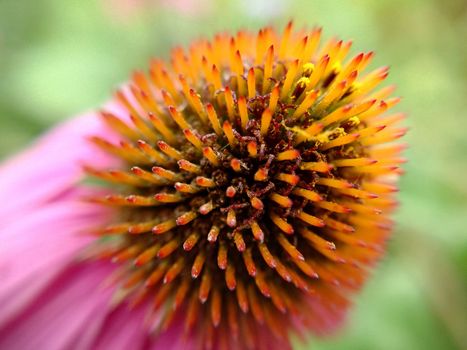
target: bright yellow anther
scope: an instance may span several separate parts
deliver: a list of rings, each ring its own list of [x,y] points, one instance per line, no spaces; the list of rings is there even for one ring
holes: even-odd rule
[[[303,74],[305,77],[309,77],[312,73],[315,67],[316,66],[312,63],[310,62],[305,64],[304,64],[302,68],[303,68]]]
[[[359,125],[360,123],[360,119],[356,116],[352,116],[354,117],[349,118],[348,122],[352,125],[355,126]]]
[[[296,87],[298,87],[302,89],[304,89],[309,86],[310,80],[308,77],[303,77],[299,79],[296,84]]]

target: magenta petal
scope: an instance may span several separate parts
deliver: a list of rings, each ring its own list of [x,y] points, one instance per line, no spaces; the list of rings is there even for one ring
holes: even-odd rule
[[[41,349],[48,350],[69,349],[72,344],[73,339],[92,331],[88,326],[88,321],[94,317],[106,317],[106,311],[111,308],[103,308],[109,301],[112,290],[103,288],[102,283],[111,272],[114,267],[110,264],[96,263],[82,263],[67,269],[37,297],[35,301],[16,318],[5,327],[0,329],[0,349]]]
[[[142,349],[144,344],[149,340],[147,333],[147,325],[145,325],[145,315],[148,310],[149,309],[143,306],[136,309],[129,309],[127,304],[121,305],[112,312],[108,314],[107,318],[103,324],[99,333],[96,337],[94,345],[90,348],[102,350],[113,349],[118,350],[135,349]]]
[[[74,200],[67,200],[47,205],[28,214],[24,219],[11,222],[0,228],[0,278],[2,282],[0,290],[0,302],[2,309],[0,316],[0,326],[27,304],[42,288],[76,257],[77,253],[93,238],[85,233],[90,227],[100,225],[107,217],[106,211],[93,205],[78,202]]]
[[[57,127],[38,140],[36,144],[19,155],[12,158],[0,167],[0,195],[3,201],[9,204],[0,206],[0,226],[18,217],[22,218],[26,215],[26,211],[37,207],[55,198],[66,191],[83,176],[82,166],[83,162],[92,160],[94,164],[100,164],[104,167],[115,164],[115,160],[99,150],[85,138],[94,135],[103,135],[107,137],[112,135],[111,131],[107,128],[96,114],[88,114],[73,119]]]

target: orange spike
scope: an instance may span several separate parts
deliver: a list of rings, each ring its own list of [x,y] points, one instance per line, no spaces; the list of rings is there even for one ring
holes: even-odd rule
[[[153,306],[152,307],[157,310],[168,297],[170,293],[172,288],[172,284],[166,284],[159,288],[158,288],[153,302]]]
[[[231,186],[229,186],[228,188],[227,186],[226,192],[226,196],[230,198],[231,198],[235,197],[236,193],[236,191],[235,187]]]
[[[241,235],[240,231],[235,231],[234,236],[234,241],[237,248],[239,252],[241,252],[245,251],[246,247],[242,234]]]
[[[327,91],[327,92],[319,102],[316,107],[320,109],[320,110],[324,110],[334,102],[336,102],[344,93],[346,89],[350,84],[350,82],[344,81],[342,81],[335,85],[336,86],[331,86]]]
[[[353,186],[352,184],[344,180],[335,179],[327,178],[318,178],[316,182],[317,184],[340,189],[352,188]]]
[[[302,254],[298,251],[296,247],[287,240],[284,235],[280,234],[279,234],[276,238],[279,243],[282,247],[289,255],[292,259],[295,259],[304,261],[305,259]]]
[[[175,203],[179,202],[183,200],[183,197],[178,193],[170,194],[172,193],[158,193],[154,195],[154,199],[159,202],[166,203]]]
[[[276,109],[279,98],[280,90],[280,88],[278,84],[276,84],[272,90],[271,95],[270,93],[269,107],[268,107],[271,112],[273,115]]]
[[[258,245],[259,250],[264,260],[269,267],[274,268],[276,267],[276,262],[274,258],[268,248],[266,244],[263,243]]]
[[[259,300],[255,290],[254,289],[253,285],[250,284],[248,288],[248,298],[252,313],[254,317],[259,324],[263,324],[264,322],[264,314]]]
[[[195,219],[198,215],[197,212],[193,211],[190,211],[183,214],[176,219],[176,224],[180,226],[185,225],[189,223]]]
[[[138,147],[148,156],[156,161],[157,163],[161,164],[165,164],[167,163],[167,159],[160,153],[147,143],[142,140],[138,140],[137,143]]]
[[[312,87],[313,89],[316,85],[322,78],[330,60],[330,56],[326,54],[322,57],[320,59],[312,73],[310,77],[309,76],[309,81],[308,86]]]
[[[178,163],[180,169],[190,173],[197,174],[199,174],[201,171],[201,167],[198,165],[192,163],[184,159],[182,159],[177,162],[177,165]]]
[[[152,173],[142,169],[142,168],[135,166],[130,169],[132,173],[139,177],[139,178],[143,179],[148,182],[159,185],[163,184],[165,181],[158,178]]]
[[[208,118],[213,129],[217,135],[222,135],[222,130],[220,124],[219,119],[215,110],[212,104],[208,103],[206,106],[206,107]]]
[[[218,267],[223,270],[225,270],[227,266],[228,262],[227,258],[228,250],[228,249],[225,243],[221,243],[219,246],[217,260]]]
[[[188,278],[184,278],[180,285],[177,289],[174,300],[173,305],[173,309],[176,310],[181,306],[187,295],[190,289],[191,283],[190,279]]]
[[[233,158],[230,163],[232,169],[236,172],[240,172],[241,170],[241,165],[240,160],[239,160],[235,158]]]
[[[175,263],[170,266],[170,267],[167,271],[164,277],[163,282],[165,284],[172,282],[181,272],[184,266],[185,259],[181,256]]]
[[[272,116],[271,110],[268,108],[266,108],[262,114],[261,119],[261,123],[260,132],[262,136],[265,136],[267,133],[271,122]]]
[[[264,70],[263,81],[262,94],[266,94],[270,84],[269,78],[270,79],[272,75],[273,65],[274,51],[274,47],[272,44],[268,49],[267,51],[265,60],[264,65]]]
[[[236,294],[238,302],[238,304],[243,313],[247,313],[249,309],[249,305],[247,296],[245,288],[243,283],[241,280],[237,280],[236,290]]]
[[[322,131],[324,127],[323,124],[319,123],[314,123],[306,129],[304,130],[293,130],[297,132],[295,139],[295,144],[299,144],[305,141],[313,140],[315,135]]]
[[[212,77],[215,89],[219,91],[222,87],[221,77],[220,72],[216,65],[213,65],[212,68]]]
[[[265,279],[265,277],[263,273],[258,273],[255,278],[255,282],[257,286],[260,291],[265,297],[270,298],[270,289]]]
[[[235,146],[237,142],[234,135],[232,126],[230,122],[229,121],[225,121],[223,124],[223,129],[224,133],[228,140],[229,144],[232,148]]]
[[[179,246],[179,240],[176,238],[174,238],[164,245],[161,248],[157,254],[157,257],[162,259],[168,256],[174,252]]]
[[[195,232],[196,233],[192,233],[185,241],[183,245],[183,249],[186,251],[189,251],[195,246],[198,241],[200,237],[199,233]]]
[[[312,278],[319,278],[319,276],[307,262],[296,259],[294,259],[293,262],[298,266],[300,270],[308,276]]]
[[[294,230],[293,228],[287,221],[280,217],[275,213],[270,211],[269,216],[275,225],[285,233],[288,234],[293,234]]]
[[[281,94],[280,96],[281,100],[284,100],[292,93],[291,88],[297,74],[299,64],[299,60],[297,59],[290,63],[286,74],[284,82],[281,89]]]
[[[331,141],[327,142],[320,146],[320,150],[328,150],[328,149],[344,145],[346,145],[353,142],[361,136],[357,133],[353,133],[355,134],[350,134],[342,136],[340,136],[336,138]]]
[[[280,173],[275,178],[279,180],[288,183],[292,185],[297,185],[300,180],[300,177],[296,175],[292,174]]]
[[[256,85],[255,72],[254,67],[251,67],[248,72],[247,78],[248,92],[248,97],[249,99],[253,99],[256,95]]]
[[[161,177],[170,181],[172,181],[174,182],[181,179],[179,175],[169,170],[165,169],[164,168],[155,166],[155,167],[152,168],[152,172]]]
[[[216,226],[212,226],[208,234],[208,241],[212,243],[216,241],[218,236],[220,232],[219,228]]]
[[[209,146],[203,148],[203,155],[211,164],[215,166],[219,166],[220,164],[219,158],[218,157],[214,150],[210,147]]]
[[[190,126],[186,121],[183,116],[174,106],[170,105],[168,106],[169,112],[172,118],[180,128],[181,129],[188,129],[191,127]]]
[[[257,181],[266,181],[268,178],[268,169],[264,168],[261,168],[257,170],[257,171],[254,175],[254,180]]]
[[[178,192],[192,194],[199,192],[200,189],[197,187],[189,184],[178,182],[177,181],[174,185],[174,187]]]
[[[284,208],[288,208],[292,207],[293,203],[291,199],[289,197],[281,195],[275,192],[273,192],[269,197],[272,201],[276,202],[280,206]]]
[[[205,177],[199,176],[197,177],[196,177],[195,181],[198,186],[211,188],[216,186],[215,182],[211,179]]]
[[[218,289],[214,289],[212,294],[211,307],[211,316],[212,322],[214,327],[218,327],[220,323],[221,319],[221,295]]]
[[[111,113],[103,111],[99,113],[101,114],[100,115],[107,125],[109,125],[112,129],[128,138],[128,139],[135,140],[139,138],[139,135],[135,130],[128,126],[128,124],[124,122]]]
[[[282,38],[279,49],[279,53],[278,55],[279,59],[283,59],[286,58],[286,54],[289,47],[289,42],[293,25],[293,21],[289,21],[285,28],[283,33]]]
[[[346,195],[357,198],[366,199],[373,199],[378,198],[378,195],[365,191],[353,188],[335,188],[340,192]]]
[[[305,222],[313,226],[322,227],[325,225],[325,222],[321,219],[314,216],[306,213],[302,211],[300,211],[296,216],[296,217]]]
[[[233,121],[235,116],[234,103],[233,95],[231,90],[229,87],[225,87],[224,91],[225,101],[227,108],[228,115],[230,120]]]
[[[194,134],[192,130],[188,129],[184,129],[183,132],[186,139],[194,146],[199,150],[202,150],[203,146],[203,145],[200,139]]]
[[[250,141],[247,145],[247,149],[250,156],[250,157],[254,158],[257,157],[257,143],[254,141]]]
[[[307,92],[305,97],[301,103],[296,109],[294,112],[291,117],[292,119],[296,119],[300,117],[310,109],[313,104],[314,104],[318,97],[318,91],[316,90],[311,90],[313,91]]]
[[[232,264],[227,264],[227,266],[225,276],[226,284],[229,290],[231,290],[231,291],[235,289],[237,284],[235,276],[235,268],[234,264],[230,263]]]
[[[243,252],[243,257],[244,263],[249,275],[253,277],[256,276],[256,267],[253,260],[252,255],[251,249],[248,249]]]
[[[287,312],[287,308],[282,296],[283,293],[279,291],[277,287],[273,286],[270,286],[270,289],[271,299],[273,303],[280,312],[284,314]]]
[[[331,163],[336,167],[354,167],[365,166],[373,164],[377,162],[376,160],[368,158],[353,158],[351,159],[341,159],[335,160]]]
[[[200,304],[197,297],[196,293],[193,293],[190,301],[189,301],[186,313],[185,324],[185,331],[187,335],[191,330],[192,330],[195,325],[199,315]]]
[[[200,274],[203,268],[205,261],[206,258],[205,253],[203,250],[200,250],[200,251],[196,257],[194,262],[192,266],[191,273],[192,278],[197,278]]]
[[[315,172],[327,173],[334,168],[333,167],[332,165],[325,162],[302,162],[300,165],[300,169],[302,170],[317,171]]]
[[[208,298],[211,289],[212,283],[212,278],[211,274],[208,269],[203,274],[199,291],[198,296],[200,301],[204,304]]]
[[[340,231],[349,232],[347,233],[355,232],[355,230],[352,226],[348,225],[336,220],[328,218],[326,218],[325,221],[327,227]]]
[[[231,227],[235,227],[237,223],[235,212],[233,209],[230,209],[227,214],[227,225]]]
[[[154,131],[150,128],[148,126],[141,118],[135,115],[131,114],[130,118],[133,123],[143,136],[147,139],[153,141],[157,139],[157,136]]]
[[[263,210],[264,206],[263,202],[258,198],[256,197],[252,197],[250,200],[252,207],[258,210]]]
[[[344,206],[333,202],[324,201],[320,201],[313,204],[316,206],[333,212],[340,213],[348,213],[352,210]]]
[[[241,121],[242,128],[245,130],[246,130],[247,125],[249,118],[248,119],[248,114],[246,100],[244,96],[240,96],[238,100],[238,108]]]
[[[134,263],[135,266],[141,266],[146,264],[152,260],[156,256],[160,246],[156,245],[155,245],[145,250],[135,258]]]
[[[297,150],[293,149],[289,149],[289,150],[281,152],[277,154],[275,159],[278,161],[293,160],[297,159],[300,155],[300,152]]]
[[[300,234],[319,252],[325,256],[336,262],[340,262],[341,263],[345,261],[335,253],[336,247],[334,243],[327,241],[321,237],[309,230],[305,229],[301,229]]]
[[[165,274],[168,264],[165,262],[161,262],[163,263],[158,264],[153,271],[146,280],[145,285],[146,287],[150,287],[156,285],[162,278]]]
[[[166,232],[170,230],[175,227],[176,227],[176,223],[175,220],[171,219],[169,220],[167,220],[158,224],[152,228],[152,232],[155,234],[161,234]]]
[[[160,150],[167,155],[172,158],[176,160],[179,160],[183,158],[183,156],[180,152],[163,141],[158,141],[157,144]]]
[[[253,221],[251,224],[251,228],[253,235],[257,241],[262,242],[263,242],[264,238],[264,234],[260,227],[256,221]]]
[[[203,123],[205,123],[208,121],[207,118],[206,113],[203,106],[200,95],[196,93],[193,89],[190,89],[189,92],[191,99],[193,107]]]
[[[210,201],[204,204],[199,207],[199,211],[202,215],[206,215],[210,212],[215,208],[212,202],[213,201]]]
[[[277,257],[274,257],[274,259],[276,263],[276,268],[275,268],[277,272],[285,281],[290,282],[291,282],[291,276],[288,269],[285,267]]]

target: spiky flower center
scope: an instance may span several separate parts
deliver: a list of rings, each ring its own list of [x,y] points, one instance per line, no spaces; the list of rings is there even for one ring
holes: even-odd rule
[[[118,146],[96,137],[92,140],[103,149],[122,158],[130,170],[99,170],[88,166],[91,174],[119,184],[121,193],[94,200],[116,207],[117,222],[98,232],[115,239],[105,241],[103,254],[122,264],[123,273],[122,292],[135,302],[153,298],[154,308],[164,315],[157,326],[168,327],[175,315],[184,314],[186,334],[196,334],[203,347],[221,345],[227,332],[233,332],[235,340],[226,347],[256,347],[259,333],[266,329],[288,346],[288,330],[294,322],[318,330],[345,310],[345,290],[358,288],[364,280],[365,267],[378,258],[390,225],[382,214],[394,205],[390,197],[395,188],[386,180],[398,174],[399,145],[379,146],[402,135],[403,130],[391,126],[402,117],[380,115],[399,101],[389,97],[391,87],[371,92],[387,75],[387,68],[375,70],[360,78],[359,74],[369,63],[373,53],[363,53],[344,61],[351,44],[333,40],[317,51],[321,30],[313,30],[307,35],[295,34],[289,25],[280,39],[271,28],[262,29],[257,36],[241,31],[235,38],[220,34],[211,42],[194,43],[187,57],[182,49],[174,50],[170,66],[154,60],[149,76],[137,72],[128,88],[116,94],[126,113],[122,117],[103,112],[104,121],[125,138]],[[160,308],[171,303],[173,308]],[[284,314],[288,323],[283,327]]]

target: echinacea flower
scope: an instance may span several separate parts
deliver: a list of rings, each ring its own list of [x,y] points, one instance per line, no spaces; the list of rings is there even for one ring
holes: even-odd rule
[[[352,43],[332,39],[320,46],[321,29],[294,31],[291,22],[280,35],[271,28],[261,29],[258,34],[240,30],[236,36],[217,34],[212,41],[196,41],[187,51],[176,47],[169,62],[152,60],[148,74],[136,71],[131,81],[116,94],[117,107],[105,108],[98,117],[79,118],[54,132],[22,156],[11,161],[0,170],[4,203],[0,210],[1,222],[0,348],[21,349],[105,348],[110,349],[288,349],[291,335],[326,334],[342,324],[352,294],[362,287],[372,266],[381,258],[393,224],[388,216],[395,206],[394,194],[400,171],[402,145],[393,142],[406,132],[398,124],[404,115],[385,113],[400,100],[391,96],[394,87],[379,87],[389,73],[387,67],[364,73],[374,53],[362,53],[347,58]],[[82,170],[106,184],[97,189],[89,184],[77,183]]]

